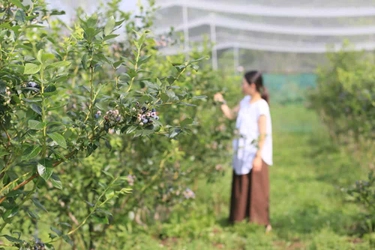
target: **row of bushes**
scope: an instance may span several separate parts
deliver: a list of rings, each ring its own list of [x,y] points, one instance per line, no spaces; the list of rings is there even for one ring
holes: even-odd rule
[[[200,53],[192,53],[188,62],[184,55],[166,58],[161,57],[158,52],[159,47],[152,34],[153,5],[147,10],[141,7],[141,16],[135,17],[120,10],[118,0],[112,0],[96,14],[88,17],[79,9],[75,23],[67,24],[51,17],[64,13],[56,10],[48,10],[43,0],[33,0],[31,5],[25,5],[17,0],[6,0],[0,6],[0,119],[1,129],[0,144],[0,214],[2,218],[0,229],[4,244],[22,249],[66,249],[70,243],[72,249],[124,249],[126,244],[124,235],[136,224],[145,227],[151,223],[168,218],[168,211],[175,206],[188,206],[190,200],[194,199],[194,184],[198,178],[205,178],[209,181],[222,174],[221,162],[228,152],[228,140],[231,136],[231,124],[221,119],[217,108],[211,99],[215,92],[226,90],[222,87],[231,79],[224,79],[211,70]],[[117,39],[119,33],[124,34],[125,40]]]
[[[374,197],[375,184],[373,172],[374,168],[375,140],[375,75],[374,54],[367,52],[353,52],[343,51],[339,53],[332,53],[328,54],[329,63],[326,67],[319,69],[319,75],[316,89],[309,96],[310,102],[310,106],[317,111],[328,130],[332,140],[355,158],[359,163],[359,167],[365,168],[367,172],[370,171],[367,180],[359,181],[351,187],[343,189],[351,198],[350,200],[356,203],[363,208],[364,213],[360,215],[362,219],[358,223],[361,234],[370,232],[374,232],[375,220],[375,202]]]

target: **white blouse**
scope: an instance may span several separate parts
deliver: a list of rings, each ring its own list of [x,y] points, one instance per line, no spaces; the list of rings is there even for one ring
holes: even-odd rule
[[[240,109],[238,114],[236,123],[237,137],[233,142],[234,153],[233,162],[233,166],[234,170],[237,175],[244,175],[249,173],[253,167],[253,163],[257,150],[258,140],[260,135],[259,130],[258,123],[260,115],[265,115],[266,119],[266,136],[261,155],[264,162],[268,165],[273,165],[272,152],[272,125],[270,111],[268,103],[262,99],[254,103],[250,103],[251,97],[246,95],[240,102]]]

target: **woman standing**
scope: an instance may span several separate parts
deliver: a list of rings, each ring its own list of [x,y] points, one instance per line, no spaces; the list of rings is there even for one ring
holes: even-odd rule
[[[249,218],[250,222],[265,226],[267,231],[271,230],[269,214],[269,181],[268,166],[273,164],[272,159],[272,128],[270,112],[268,102],[268,96],[263,85],[263,79],[260,71],[250,71],[245,74],[242,83],[242,91],[245,96],[237,107],[230,109],[227,105],[221,93],[215,94],[214,100],[222,103],[221,109],[225,116],[230,119],[235,119],[237,115],[236,127],[237,137],[233,142],[234,151],[233,164],[233,175],[231,199],[230,214],[230,221],[233,223]]]

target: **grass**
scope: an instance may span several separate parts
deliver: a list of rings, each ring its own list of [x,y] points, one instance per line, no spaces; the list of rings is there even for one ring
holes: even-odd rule
[[[225,163],[227,167],[226,174],[215,183],[200,182],[195,202],[189,209],[183,208],[176,208],[168,222],[148,229],[145,233],[131,236],[125,248],[132,249],[309,249],[313,250],[340,249],[370,249],[369,242],[358,238],[355,234],[354,227],[359,211],[358,207],[345,201],[345,194],[341,191],[341,187],[346,187],[366,175],[366,170],[336,146],[330,142],[326,132],[313,111],[306,110],[304,107],[294,106],[279,107],[273,106],[272,110],[274,133],[274,166],[270,168],[271,188],[271,218],[274,229],[271,234],[265,234],[263,228],[246,223],[240,223],[234,226],[228,225],[227,220],[229,204],[231,174],[230,159]]]

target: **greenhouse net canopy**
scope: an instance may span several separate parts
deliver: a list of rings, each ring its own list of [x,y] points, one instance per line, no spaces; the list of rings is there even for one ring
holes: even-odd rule
[[[281,57],[292,62],[288,70],[312,70],[322,59],[327,50],[336,51],[344,48],[356,51],[375,51],[375,0],[337,0],[333,1],[319,0],[236,0],[232,1],[220,0],[157,0],[156,2],[159,8],[156,14],[155,29],[156,33],[161,35],[166,34],[173,27],[176,32],[184,35],[184,41],[173,45],[166,45],[162,51],[167,55],[190,51],[192,47],[197,47],[207,38],[215,45],[212,52],[213,66],[216,67],[229,51],[235,58],[235,66],[242,64],[241,57],[247,63],[254,61],[254,57],[258,58],[258,66],[270,66],[269,61],[274,61]],[[348,41],[350,46],[344,47],[344,41]]]
[[[349,50],[370,52],[375,50],[375,0],[231,0],[156,0],[157,11],[155,15],[154,32],[159,37],[157,41],[163,54],[170,55],[189,52],[194,48],[202,48],[203,41],[207,40],[213,44],[212,53],[212,64],[214,68],[231,64],[236,70],[239,66],[260,68],[272,71],[312,71],[319,64],[325,61],[325,52],[330,51],[337,51],[344,48]],[[66,10],[68,15],[63,18],[69,20],[74,13],[74,8],[81,7],[91,13],[97,9],[99,1],[93,3],[82,0],[63,0],[59,1],[47,0],[52,7]],[[135,9],[135,5],[138,0],[123,0],[120,6],[126,11]],[[171,26],[175,29],[174,35],[168,39]],[[348,41],[348,46],[344,47],[344,41]],[[147,4],[147,0],[142,0],[143,3]],[[126,9],[133,5],[133,9]]]

